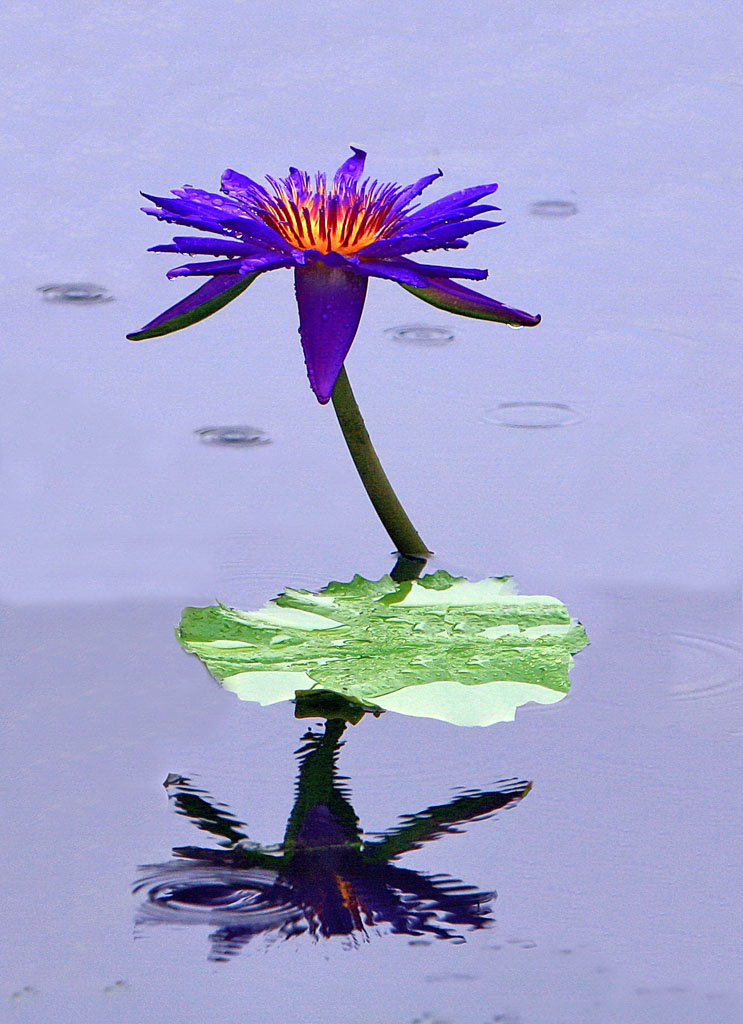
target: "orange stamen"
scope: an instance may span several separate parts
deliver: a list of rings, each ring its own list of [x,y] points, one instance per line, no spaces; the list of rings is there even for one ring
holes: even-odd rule
[[[322,181],[318,181],[313,192],[300,192],[294,182],[284,181],[275,184],[275,195],[261,202],[261,213],[264,220],[294,247],[301,249],[314,249],[326,254],[333,252],[348,256],[358,252],[390,232],[393,225],[387,222],[392,199],[382,199],[372,191],[337,188]]]

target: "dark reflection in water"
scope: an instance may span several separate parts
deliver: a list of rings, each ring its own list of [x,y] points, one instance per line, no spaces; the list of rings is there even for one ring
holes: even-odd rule
[[[492,921],[490,904],[495,895],[446,876],[423,873],[398,866],[395,861],[410,851],[518,801],[529,791],[531,783],[511,780],[492,790],[459,792],[450,801],[401,818],[397,827],[365,839],[351,802],[347,779],[338,776],[337,760],[347,722],[341,717],[329,719],[323,729],[309,729],[298,752],[299,768],[295,801],[281,845],[269,847],[250,842],[243,823],[186,778],[170,775],[165,784],[177,812],[190,818],[197,827],[220,839],[220,848],[184,847],[174,849],[175,861],[144,867],[135,891],[143,895],[138,923],[208,924],[212,926],[210,959],[224,960],[235,954],[256,935],[264,933],[285,939],[302,933],[318,937],[347,936],[356,942],[384,932],[464,941],[463,930],[482,929]]]

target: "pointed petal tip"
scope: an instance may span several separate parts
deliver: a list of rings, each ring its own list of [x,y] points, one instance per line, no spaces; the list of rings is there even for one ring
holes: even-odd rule
[[[357,331],[365,300],[368,278],[350,270],[326,266],[322,263],[313,263],[295,270],[295,289],[299,314],[299,332],[310,385],[320,404],[326,404],[331,397],[349,349]]]
[[[533,315],[524,311],[516,310],[511,310],[511,317],[503,321],[508,325],[517,329],[523,327],[537,327],[541,322],[541,315]]]
[[[195,324],[216,312],[244,291],[258,274],[243,278],[236,274],[223,274],[211,278],[194,292],[181,300],[151,321],[141,329],[125,336],[131,341],[142,341],[162,336]]]
[[[220,191],[227,192],[230,184],[236,179],[241,178],[241,176],[231,168],[226,168],[222,174],[220,180]]]
[[[448,312],[468,317],[499,322],[514,327],[535,327],[541,322],[541,317],[506,305],[483,294],[472,290],[452,280],[437,280],[431,276],[426,289],[418,289],[405,285],[401,286],[423,300]]]
[[[344,179],[351,183],[358,182],[363,171],[367,153],[358,147],[350,146],[353,155],[346,160],[336,171],[333,179],[337,183]]]

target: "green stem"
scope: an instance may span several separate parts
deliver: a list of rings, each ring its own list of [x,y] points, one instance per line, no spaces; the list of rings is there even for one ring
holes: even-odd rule
[[[382,523],[399,554],[414,558],[427,559],[431,553],[423,542],[398,499],[383,469],[373,446],[351,388],[344,366],[337,380],[332,396],[333,405],[351,456],[369,497]]]

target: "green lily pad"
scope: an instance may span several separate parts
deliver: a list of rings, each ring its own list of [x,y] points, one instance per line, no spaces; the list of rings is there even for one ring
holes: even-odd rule
[[[259,611],[240,611],[223,605],[185,609],[177,635],[183,647],[200,658],[222,685],[244,699],[266,705],[311,692],[328,691],[364,705],[466,725],[485,725],[514,719],[516,709],[527,702],[554,703],[567,694],[573,656],[588,643],[585,631],[556,597],[519,595],[510,578],[490,578],[473,582],[439,571],[414,581],[397,583],[388,576],[374,582],[357,575],[348,583],[333,582],[318,593],[289,589]]]

